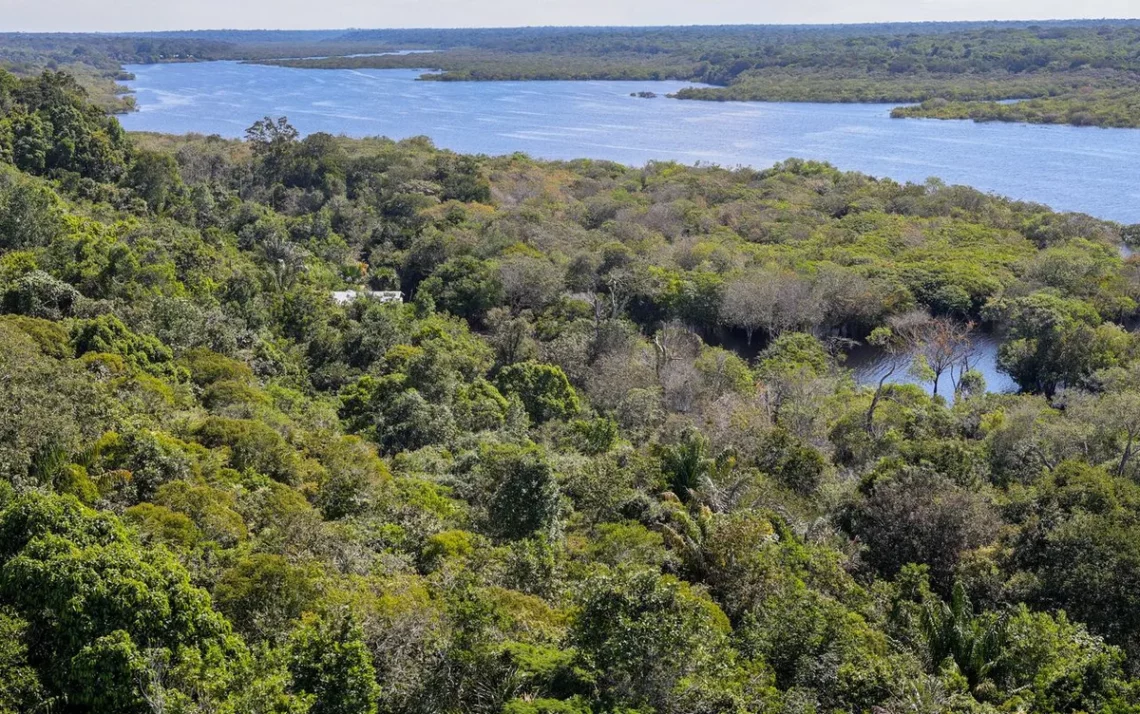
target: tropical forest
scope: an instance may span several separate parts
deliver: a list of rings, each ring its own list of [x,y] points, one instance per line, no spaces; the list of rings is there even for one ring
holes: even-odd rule
[[[433,49],[444,81],[564,72],[653,72],[710,85],[682,92],[687,99],[877,99],[921,103],[906,115],[1136,125],[1137,27],[1073,23],[1050,27],[855,28],[824,30],[533,31],[528,46],[514,32],[399,31],[275,39],[206,35],[86,38],[15,36],[0,39],[11,72],[0,70],[0,714],[966,714],[1140,713],[1140,288],[1139,227],[939,181],[898,181],[794,157],[766,168],[455,153],[426,138],[357,138],[299,130],[301,120],[278,115],[252,119],[239,137],[124,131],[121,63],[217,59],[374,66],[425,61],[408,54],[348,57],[377,44]],[[882,369],[861,380],[847,363],[858,350],[874,350]],[[990,343],[1009,390],[988,384],[980,346]],[[332,45],[331,59],[288,60],[302,42]]]

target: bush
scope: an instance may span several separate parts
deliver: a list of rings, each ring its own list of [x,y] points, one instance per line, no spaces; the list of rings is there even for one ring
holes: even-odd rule
[[[83,297],[76,288],[41,271],[33,271],[18,280],[3,293],[2,305],[5,312],[50,320],[60,320],[74,315],[76,309]]]

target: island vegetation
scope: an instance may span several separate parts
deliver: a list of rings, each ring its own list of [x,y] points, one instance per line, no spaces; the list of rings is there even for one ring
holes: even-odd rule
[[[956,101],[939,98],[926,101],[918,105],[895,108],[891,116],[898,118],[971,119],[977,121],[998,121],[1041,124],[1064,124],[1076,126],[1088,126],[1136,128],[1140,113],[1140,92],[1134,89],[1094,90],[1081,89],[1056,96],[1006,102]]]
[[[796,159],[762,170],[455,155],[427,141],[299,136],[285,118],[257,121],[243,142],[203,136],[126,135],[68,75],[0,76],[0,712],[310,714],[644,714],[842,712],[1140,712],[1140,339],[1126,328],[1139,312],[1140,264],[1117,250],[1132,228],[939,183],[899,184]],[[851,340],[872,342],[923,379],[954,371],[952,394],[899,384],[856,385],[841,358]],[[1023,393],[992,395],[969,363],[971,323],[1002,336],[1001,362]],[[405,302],[333,299],[344,290],[401,292]]]

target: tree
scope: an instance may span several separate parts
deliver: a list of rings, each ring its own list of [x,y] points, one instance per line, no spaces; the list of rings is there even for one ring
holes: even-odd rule
[[[327,519],[334,520],[363,514],[377,505],[389,483],[391,476],[387,466],[377,455],[374,447],[355,437],[324,439],[310,447],[326,470],[319,484],[315,502]]]
[[[757,358],[756,374],[760,384],[759,390],[767,407],[767,419],[804,438],[812,438],[821,419],[821,406],[823,401],[835,388],[833,361],[822,343],[812,335],[801,333],[784,333],[775,339]]]
[[[736,465],[735,455],[727,449],[714,456],[709,454],[710,447],[708,439],[697,430],[690,428],[684,431],[677,443],[664,447],[661,452],[661,470],[672,493],[684,503],[702,499],[718,510],[724,505],[720,502],[723,495],[722,487],[728,491],[735,491],[741,484],[726,483]]]
[[[728,620],[716,605],[695,592],[686,584],[674,578],[646,571],[600,576],[588,582],[570,629],[570,641],[579,652],[580,665],[592,672],[601,689],[602,700],[610,707],[650,707],[658,711],[668,711],[688,679],[702,674],[713,677],[727,675],[732,663],[726,639],[729,628]]]
[[[905,368],[916,368],[920,372],[925,368],[930,369],[925,361],[916,363],[914,357],[914,351],[931,318],[919,310],[892,317],[889,327],[876,328],[867,339],[868,344],[882,350],[887,357],[886,367],[880,374],[864,419],[864,428],[869,433],[873,431],[875,413],[885,393],[890,379]]]
[[[309,189],[323,189],[328,195],[343,191],[343,184],[345,177],[345,167],[348,161],[346,153],[335,137],[329,134],[317,132],[308,136],[295,146],[285,170],[284,182],[288,186]]]
[[[30,662],[34,662],[48,697],[58,697],[93,711],[142,712],[147,676],[141,648],[148,648],[174,667],[198,668],[199,676],[213,688],[225,690],[241,670],[248,655],[224,618],[212,608],[209,594],[191,584],[187,571],[164,549],[140,549],[116,517],[86,509],[72,498],[31,494],[10,502],[0,513],[0,600],[27,623]],[[193,688],[176,691],[185,703],[210,696],[208,688],[196,693]]]
[[[538,346],[534,336],[534,327],[525,316],[513,317],[509,311],[503,308],[495,308],[488,313],[487,321],[490,332],[489,338],[496,351],[496,363],[504,367],[520,362],[532,360],[537,356]]]
[[[849,528],[865,547],[864,558],[884,576],[892,577],[910,562],[929,566],[933,582],[941,592],[949,592],[957,563],[964,552],[990,543],[996,536],[999,522],[993,508],[983,496],[955,485],[944,476],[922,469],[904,466],[879,475],[863,488],[865,495],[854,504],[849,515]]]
[[[1116,474],[1122,477],[1128,473],[1140,435],[1140,393],[1130,390],[1112,392],[1100,395],[1077,394],[1066,399],[1066,416],[1074,422],[1090,424],[1104,436],[1118,454],[1114,467]]]
[[[37,672],[28,662],[28,652],[27,635],[28,623],[13,615],[0,610],[0,714],[19,714],[33,709],[39,702],[43,701],[43,693]]]
[[[488,506],[488,527],[495,536],[504,540],[517,540],[543,534],[551,535],[557,527],[561,509],[561,494],[552,468],[538,447],[523,447],[503,446],[482,450],[479,463],[480,481],[491,494]]]
[[[250,469],[284,483],[295,484],[300,481],[300,469],[299,456],[277,431],[260,421],[209,417],[194,429],[194,438],[200,443],[210,448],[226,448],[230,466],[240,471]]]
[[[262,155],[282,150],[295,142],[299,137],[299,133],[289,122],[287,117],[280,117],[276,119],[267,116],[263,119],[259,120],[246,130],[246,139],[252,146],[255,154]]]
[[[531,420],[537,424],[542,424],[554,419],[564,420],[577,414],[580,408],[578,396],[562,369],[556,366],[530,362],[524,362],[508,366],[501,370],[496,380],[499,389],[505,395],[518,397],[522,402]]]
[[[931,319],[921,330],[917,338],[919,355],[923,357],[933,376],[931,381],[933,394],[937,395],[942,375],[949,370],[956,392],[961,378],[954,379],[954,368],[959,369],[959,376],[970,370],[969,360],[974,355],[974,347],[970,337],[973,327],[972,323],[959,323],[949,318],[940,317]]]
[[[363,639],[363,632],[348,612],[340,612],[324,618],[307,613],[289,640],[289,666],[294,686],[300,691],[315,696],[309,714],[375,714],[380,693],[370,653]]]
[[[49,189],[13,171],[0,169],[0,248],[7,251],[46,246],[63,233],[65,228],[59,198]]]
[[[454,415],[446,404],[434,404],[428,401],[419,390],[406,387],[407,381],[405,375],[393,375],[380,379],[365,376],[345,389],[342,395],[341,415],[351,430],[368,438],[378,445],[383,453],[392,454],[407,450],[416,450],[430,445],[446,443],[455,436],[457,428]]]
[[[503,287],[494,265],[470,256],[462,256],[448,261],[434,270],[432,275],[419,286],[419,290],[424,290],[433,298],[438,309],[443,310],[476,324],[482,323],[488,310],[501,304]]]
[[[5,312],[50,320],[61,320],[66,317],[72,317],[76,308],[82,304],[83,296],[76,288],[42,271],[37,270],[29,273],[13,283],[9,289],[3,293],[2,305]]]
[[[524,310],[541,311],[561,293],[563,286],[563,278],[560,271],[548,259],[528,256],[514,256],[502,261],[499,266],[499,280],[502,286],[504,299],[514,315]]]
[[[754,331],[763,328],[772,338],[792,329],[810,330],[817,325],[822,316],[821,308],[810,284],[794,273],[772,269],[749,273],[726,283],[720,312],[728,325],[744,329],[750,345]]]
[[[139,334],[132,331],[115,315],[103,315],[96,318],[74,322],[71,329],[72,342],[77,357],[90,353],[119,355],[132,367],[159,375],[172,375],[174,371],[172,350],[153,336]]]
[[[998,302],[987,308],[987,316],[1002,321],[1010,335],[999,351],[999,366],[1013,377],[1024,390],[1041,393],[1051,398],[1061,387],[1079,388],[1086,385],[1096,371],[1124,364],[1135,349],[1135,338],[1114,324],[1103,324],[1094,308],[1081,300],[1061,297],[1048,293],[1035,293],[1028,296]]]
[[[0,352],[0,403],[7,406],[0,410],[0,480],[25,487],[35,485],[48,486],[60,477],[73,454],[96,437],[106,425],[107,401],[74,362],[61,362],[45,353],[32,336],[20,329],[11,319],[0,321],[0,342],[5,346]]]
[[[12,94],[15,105],[8,120],[12,138],[14,161],[21,170],[36,174],[73,174],[95,182],[112,183],[121,175],[130,153],[125,133],[117,121],[103,110],[87,101],[87,94],[72,75],[66,72],[45,71],[41,74],[21,80]]]
[[[311,569],[289,563],[283,556],[269,554],[254,554],[241,559],[219,576],[215,590],[215,596],[218,606],[234,624],[237,630],[253,640],[276,642],[284,640],[290,628],[315,601],[317,594],[317,585]]]
[[[920,627],[931,653],[932,661],[940,663],[948,658],[953,660],[972,690],[992,681],[995,672],[1009,643],[1008,624],[1008,613],[985,613],[977,617],[961,582],[954,584],[948,603],[934,598],[928,598],[920,618]]]
[[[132,164],[124,179],[125,183],[133,189],[143,198],[151,212],[159,214],[165,210],[182,188],[182,181],[174,157],[165,153],[146,151],[135,152]]]
[[[775,296],[773,286],[762,274],[752,274],[730,281],[725,285],[720,313],[726,324],[745,330],[747,342],[750,346],[756,330],[769,328],[774,322],[774,309]]]

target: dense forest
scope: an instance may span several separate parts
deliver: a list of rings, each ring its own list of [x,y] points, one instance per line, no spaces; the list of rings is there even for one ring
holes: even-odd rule
[[[0,34],[0,67],[30,77],[44,70],[65,70],[78,77],[98,105],[123,112],[134,106],[121,85],[123,64],[221,60],[257,61],[305,69],[432,68],[422,79],[440,81],[517,80],[683,80],[704,84],[679,91],[675,98],[720,101],[877,102],[914,105],[896,110],[896,117],[926,117],[1127,127],[1140,126],[1134,98],[1140,89],[1140,22],[1103,20],[1030,23],[938,23],[819,26],[757,26],[362,30],[309,32],[233,31],[146,33],[134,35]],[[390,54],[401,49],[432,50],[431,54]]]
[[[257,121],[244,140],[126,134],[65,74],[18,79],[0,72],[0,687],[0,712],[643,714],[853,712],[1140,712],[1140,339],[1127,329],[1140,305],[1140,264],[1118,250],[1140,230],[939,183],[899,184],[796,159],[762,170],[453,155],[427,142],[301,137],[284,118]],[[852,341],[870,342],[894,357],[897,374],[954,375],[953,394],[891,382],[857,386],[842,359]],[[1023,393],[991,395],[970,360],[977,329],[1001,335],[1000,362]],[[404,302],[385,302],[372,291],[401,292]]]

